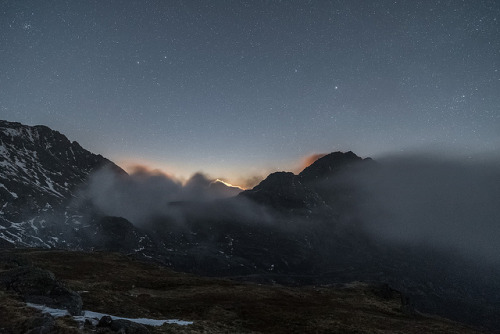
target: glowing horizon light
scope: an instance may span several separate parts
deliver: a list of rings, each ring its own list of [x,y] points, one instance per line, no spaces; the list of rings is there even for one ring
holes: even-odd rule
[[[234,185],[230,183],[223,180],[217,178],[213,183],[218,182],[219,182],[225,185],[226,186],[236,188],[243,190],[244,190],[246,189],[236,185]]]
[[[197,171],[197,168],[182,168],[171,163],[168,165],[162,162],[154,161],[142,158],[122,158],[118,160],[118,166],[125,170],[128,174],[133,174],[137,172],[146,172],[152,174],[161,174],[166,176],[171,179],[184,184],[190,180],[195,174],[202,173],[207,179],[211,180],[211,183],[219,182],[228,187],[236,188],[242,190],[246,190],[247,188],[237,185],[232,184],[219,178],[212,178],[208,173]]]

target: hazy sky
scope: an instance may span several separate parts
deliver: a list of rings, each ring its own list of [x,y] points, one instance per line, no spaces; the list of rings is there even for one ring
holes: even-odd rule
[[[375,156],[394,151],[441,146],[469,153],[500,150],[500,1],[485,1],[212,1],[124,1],[0,0],[0,118],[32,125],[43,124],[61,132],[84,147],[118,162],[145,162],[184,178],[200,169],[215,177],[227,176],[234,179],[278,169],[292,170],[305,155],[338,150],[351,150],[361,156]]]

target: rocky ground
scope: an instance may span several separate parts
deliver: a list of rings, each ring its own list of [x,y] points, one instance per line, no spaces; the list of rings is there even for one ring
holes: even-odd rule
[[[358,282],[333,286],[312,286],[299,288],[239,282],[218,278],[207,278],[176,272],[152,263],[146,263],[129,256],[114,253],[96,252],[91,253],[34,249],[14,250],[1,250],[0,263],[0,333],[227,333],[477,333],[472,328],[440,318],[427,316],[412,311],[401,294],[385,285],[377,285]],[[27,306],[25,302],[44,303],[54,308],[65,308],[77,315],[82,309],[129,318],[176,319],[192,321],[191,325],[164,324],[157,327],[138,325],[124,321],[104,319],[98,324],[78,322],[71,315],[55,318]]]

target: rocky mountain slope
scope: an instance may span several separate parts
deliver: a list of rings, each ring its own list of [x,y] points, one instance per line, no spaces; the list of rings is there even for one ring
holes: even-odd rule
[[[93,154],[83,148],[76,142],[71,142],[63,135],[44,126],[26,126],[19,123],[0,121],[0,201],[2,205],[0,213],[0,239],[3,244],[11,244],[27,246],[60,246],[60,230],[52,230],[55,226],[54,220],[63,225],[77,224],[67,229],[77,228],[78,223],[65,208],[75,195],[75,191],[82,185],[91,173],[105,166],[109,166],[118,173],[124,173],[120,168],[101,156]]]
[[[500,271],[496,268],[487,268],[440,250],[382,242],[361,230],[355,214],[359,196],[357,189],[343,178],[344,172],[359,168],[377,168],[377,164],[370,159],[363,159],[350,152],[336,152],[322,157],[298,174],[279,172],[271,174],[257,186],[230,198],[206,196],[200,199],[159,202],[163,210],[143,221],[128,220],[106,210],[95,197],[95,191],[88,191],[89,181],[97,171],[108,170],[99,180],[116,179],[127,186],[136,181],[108,160],[85,150],[59,133],[42,126],[32,127],[0,121],[0,244],[4,247],[38,247],[90,251],[116,251],[179,270],[206,276],[230,277],[237,280],[294,285],[343,284],[354,281],[385,283],[402,292],[408,300],[408,307],[462,321],[493,331],[500,325],[497,315],[500,309]],[[105,197],[117,201],[124,200],[123,188],[108,189]],[[142,198],[136,197],[137,203],[146,203]]]

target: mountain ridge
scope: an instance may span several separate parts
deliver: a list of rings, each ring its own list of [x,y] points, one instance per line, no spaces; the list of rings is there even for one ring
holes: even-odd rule
[[[373,168],[374,160],[360,158],[352,152],[334,152],[319,159],[296,175],[288,172],[274,172],[255,187],[228,198],[202,196],[199,200],[161,201],[162,211],[141,224],[107,212],[105,207],[98,208],[86,188],[88,179],[104,166],[109,166],[111,173],[102,176],[119,175],[118,180],[131,181],[132,177],[103,157],[86,151],[75,142],[70,142],[65,136],[46,127],[31,127],[0,121],[0,164],[5,167],[0,170],[0,198],[3,204],[0,210],[0,240],[5,246],[57,248],[90,251],[117,251],[179,270],[206,276],[230,277],[262,283],[277,283],[293,285],[314,285],[344,283],[357,280],[387,283],[410,298],[413,307],[422,311],[437,314],[476,325],[483,325],[491,330],[500,324],[493,314],[500,308],[500,297],[497,293],[500,274],[495,271],[486,272],[474,264],[469,264],[448,255],[433,251],[380,242],[372,238],[353,223],[351,217],[356,208],[356,189],[344,176],[354,169]],[[208,183],[199,175],[200,181],[188,190],[196,192]],[[108,194],[112,200],[123,201],[118,187]],[[478,273],[486,273],[482,281],[471,279]],[[158,184],[154,178],[144,184]],[[126,196],[140,196],[133,191]]]
[[[57,213],[55,209],[68,204],[75,195],[74,193],[85,181],[91,173],[103,167],[107,166],[118,173],[125,173],[121,168],[100,155],[96,155],[84,149],[75,141],[71,142],[66,136],[45,126],[30,126],[0,120],[0,195],[0,199],[3,203],[0,218],[0,237],[8,242],[29,245],[22,238],[29,239],[38,246],[42,246],[43,240],[36,242],[38,229],[43,228],[47,220],[42,217],[49,217]],[[24,230],[19,224],[24,221]],[[72,219],[68,216],[63,219]],[[9,224],[11,229],[6,229]]]

